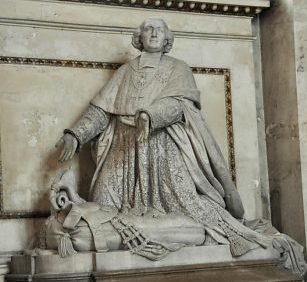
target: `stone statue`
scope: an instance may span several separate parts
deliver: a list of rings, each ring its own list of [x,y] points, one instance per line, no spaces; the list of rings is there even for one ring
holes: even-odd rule
[[[257,247],[267,247],[271,245],[281,245],[276,236],[264,234],[246,226],[244,222],[244,209],[239,195],[230,177],[220,150],[200,113],[200,94],[188,65],[177,59],[164,55],[172,49],[174,37],[164,21],[160,19],[147,19],[133,35],[132,45],[141,51],[141,55],[121,66],[100,92],[91,102],[87,110],[73,127],[64,131],[64,135],[56,145],[64,145],[59,160],[63,162],[71,158],[86,142],[92,142],[97,167],[95,171],[90,189],[89,203],[79,197],[76,192],[76,186],[71,175],[67,177],[65,173],[55,183],[49,200],[56,211],[55,216],[63,219],[57,228],[69,230],[86,223],[87,232],[92,232],[94,239],[73,246],[65,239],[47,243],[47,247],[54,248],[57,244],[65,256],[65,251],[72,254],[74,249],[89,250],[112,249],[124,247],[152,259],[158,259],[184,245],[219,244],[229,244],[232,256],[240,256]],[[292,260],[296,261],[298,272],[305,272],[304,259]],[[179,221],[190,227],[189,232],[180,235]],[[178,232],[171,231],[171,236],[166,236],[170,221]],[[55,234],[50,220],[46,230],[53,230],[50,234]],[[113,234],[108,246],[107,234]],[[131,224],[131,218],[135,225]]]

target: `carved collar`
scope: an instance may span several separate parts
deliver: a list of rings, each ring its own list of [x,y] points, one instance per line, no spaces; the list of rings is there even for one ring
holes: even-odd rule
[[[141,57],[140,55],[139,65],[139,69],[148,68],[156,68],[159,66],[162,54],[163,53],[158,52],[156,53],[142,52]]]
[[[145,67],[141,69],[139,68],[139,64],[141,56],[139,56],[132,60],[128,62],[128,64],[134,72],[139,73],[150,73],[158,71],[160,72],[167,73],[170,75],[174,68],[174,64],[176,61],[177,60],[173,58],[162,54],[159,62],[157,67],[156,68],[150,67]]]

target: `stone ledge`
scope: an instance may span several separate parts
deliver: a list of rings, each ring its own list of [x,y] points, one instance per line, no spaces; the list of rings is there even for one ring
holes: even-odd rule
[[[291,282],[298,281],[302,282],[302,279],[290,274],[282,272],[277,268],[276,264],[271,261],[250,261],[248,262],[234,262],[230,263],[208,264],[173,267],[153,269],[153,268],[140,271],[97,272],[93,273],[93,281],[114,282],[136,282],[140,281],[145,282],[193,282],[198,281],[221,282]]]
[[[254,281],[302,281],[298,277],[280,271],[277,266],[277,260],[279,253],[272,248],[266,249],[259,248],[252,251],[247,254],[237,258],[232,258],[228,245],[218,246],[186,247],[174,253],[170,253],[167,257],[160,261],[150,261],[145,258],[135,255],[127,251],[118,251],[102,253],[80,253],[67,258],[61,258],[57,255],[53,254],[49,254],[37,256],[12,256],[11,273],[6,276],[7,281],[103,281],[107,282],[123,281],[127,282],[138,281],[146,282],[165,281],[171,282],[208,281],[212,282],[235,281],[251,282]]]
[[[128,251],[116,251],[100,253],[89,252],[81,253],[65,258],[61,258],[56,254],[36,255],[32,256],[28,255],[23,255],[13,256],[11,262],[11,274],[50,274],[55,273],[60,274],[75,273],[77,272],[82,273],[102,271],[116,271],[168,267],[203,264],[222,263],[232,263],[254,261],[276,261],[279,257],[279,253],[272,248],[265,249],[259,248],[251,251],[245,255],[235,258],[231,256],[229,246],[225,245],[219,245],[217,246],[205,246],[185,247],[175,252],[171,253],[166,257],[159,261],[151,261],[143,257],[133,254]]]
[[[171,253],[165,258],[159,261],[151,261],[143,257],[131,253],[127,251],[121,251],[102,253],[96,253],[96,271],[114,271],[134,269],[138,269],[168,267],[202,264],[223,263],[234,263],[238,262],[259,260],[268,261],[266,260],[274,261],[279,257],[279,253],[275,250],[271,248],[267,249],[258,248],[249,252],[245,255],[235,258],[231,255],[229,247],[226,245],[220,245],[216,246],[207,246],[187,247],[183,248],[178,251]]]

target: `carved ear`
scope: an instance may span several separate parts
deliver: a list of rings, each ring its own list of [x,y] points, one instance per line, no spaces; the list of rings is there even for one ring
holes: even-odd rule
[[[141,40],[141,29],[139,28],[133,33],[132,38],[132,45],[137,49],[141,51],[142,51],[142,48],[143,44]]]

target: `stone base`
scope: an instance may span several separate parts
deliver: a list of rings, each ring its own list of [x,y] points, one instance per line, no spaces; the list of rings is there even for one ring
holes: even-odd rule
[[[172,253],[163,260],[154,262],[133,254],[128,251],[121,251],[101,253],[82,253],[66,258],[61,258],[57,255],[23,256],[16,256],[12,257],[11,269],[11,274],[6,276],[7,281],[105,281],[115,282],[120,281],[130,282],[135,281],[149,282],[164,281],[173,282],[206,281],[214,282],[231,281],[302,281],[302,279],[280,271],[277,266],[277,259],[279,255],[274,249],[263,249],[259,248],[250,252],[246,255],[237,258],[233,258],[230,253],[228,246],[207,246],[205,247],[186,247],[176,252]]]
[[[240,262],[230,263],[210,264],[194,265],[175,267],[162,268],[154,269],[154,268],[135,271],[101,272],[97,272],[93,273],[93,281],[114,282],[194,282],[198,282],[202,281],[207,282],[234,282],[238,281],[243,282],[290,282],[298,281],[302,282],[303,280],[293,275],[282,272],[278,269],[275,263],[271,261],[251,261],[249,262]]]

